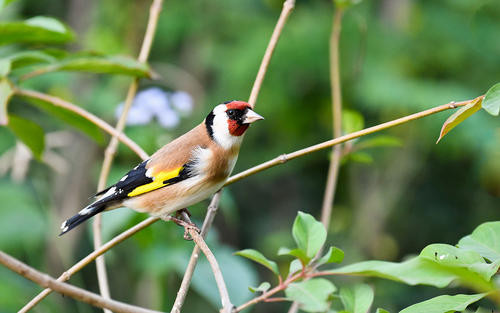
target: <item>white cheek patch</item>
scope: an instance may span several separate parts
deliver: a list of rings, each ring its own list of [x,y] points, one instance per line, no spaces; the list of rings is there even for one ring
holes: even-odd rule
[[[214,115],[213,126],[213,136],[216,142],[224,148],[229,149],[235,145],[241,144],[242,138],[244,136],[234,136],[230,134],[228,127],[228,117],[226,113],[227,107],[223,104],[222,104],[215,107],[213,111]]]

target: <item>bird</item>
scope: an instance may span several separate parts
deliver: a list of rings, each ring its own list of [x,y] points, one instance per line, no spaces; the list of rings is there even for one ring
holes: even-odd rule
[[[148,159],[139,164],[122,177],[119,181],[96,194],[96,200],[62,223],[60,236],[66,233],[90,218],[104,211],[125,207],[154,216],[163,217],[208,198],[222,187],[234,168],[245,132],[251,124],[264,118],[253,110],[252,106],[246,102],[235,100],[216,105],[201,123],[186,133],[170,142],[158,150]]]

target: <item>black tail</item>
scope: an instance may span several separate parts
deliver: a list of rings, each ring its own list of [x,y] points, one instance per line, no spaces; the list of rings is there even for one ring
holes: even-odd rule
[[[61,233],[58,235],[61,236],[82,223],[93,216],[105,210],[107,204],[98,201],[83,209],[78,213],[72,217],[63,222],[61,226]]]

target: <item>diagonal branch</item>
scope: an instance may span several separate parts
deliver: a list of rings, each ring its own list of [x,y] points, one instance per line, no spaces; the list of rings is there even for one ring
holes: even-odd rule
[[[180,287],[179,288],[174,304],[171,310],[171,313],[180,313],[193,275],[199,256],[200,249],[198,245],[196,245],[193,250]],[[221,195],[222,190],[214,195],[209,205],[205,220],[204,220],[200,235],[204,238],[208,232],[217,211]]]
[[[150,9],[148,22],[144,38],[138,58],[139,62],[145,63],[149,55],[162,6],[162,0],[153,0]],[[113,136],[105,152],[105,156],[101,170],[98,185],[98,191],[105,188],[107,179],[118,145],[118,138]],[[125,126],[128,112],[131,106],[137,90],[139,79],[135,78],[129,88],[122,113],[116,127],[117,132],[121,133]],[[102,256],[96,259],[97,274],[100,291],[105,298],[110,297],[109,286],[107,281],[107,277],[104,257]],[[101,224],[101,215],[97,215],[94,219],[93,223],[94,243],[94,248],[97,249],[102,245]]]
[[[109,134],[116,137],[138,155],[142,160],[148,158],[148,154],[132,140],[124,134],[114,129],[113,127],[103,120],[82,108],[72,103],[57,97],[45,94],[37,91],[22,89],[15,89],[15,94],[19,96],[31,98],[40,100],[76,113],[94,124]]]
[[[114,246],[130,237],[137,232],[159,220],[159,218],[154,217],[150,217],[125,231],[103,245],[98,249],[94,251],[88,255],[58,277],[57,281],[62,282],[66,281],[70,279],[72,275],[79,271],[93,261],[99,256],[103,254]],[[25,313],[36,305],[54,290],[50,288],[46,288],[22,308],[18,313]]]
[[[247,177],[267,169],[284,163],[290,160],[324,149],[367,135],[386,129],[428,116],[433,114],[463,106],[472,102],[479,98],[485,97],[484,95],[475,99],[458,102],[452,102],[442,105],[391,121],[374,126],[336,138],[290,153],[281,155],[273,159],[246,170],[230,177],[226,182],[224,186],[226,186]]]
[[[20,261],[5,253],[0,250],[0,263],[20,275],[44,287],[47,287],[60,293],[80,301],[88,303],[94,306],[111,310],[117,313],[160,313],[157,311],[150,310],[113,300],[104,298],[96,294],[74,286],[58,281],[51,277],[36,270]]]

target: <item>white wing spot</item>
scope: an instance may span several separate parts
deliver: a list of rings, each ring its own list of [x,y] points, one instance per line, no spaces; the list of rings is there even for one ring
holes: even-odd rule
[[[123,176],[120,180],[121,181],[125,181],[127,179],[128,175]]]
[[[102,197],[103,198],[107,197],[114,194],[116,190],[116,187],[113,187],[109,189]]]
[[[93,207],[91,206],[87,206],[78,213],[80,215],[86,215],[90,213],[92,211]]]

